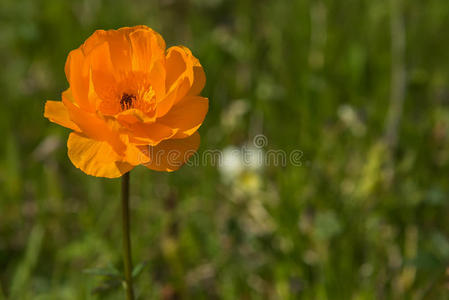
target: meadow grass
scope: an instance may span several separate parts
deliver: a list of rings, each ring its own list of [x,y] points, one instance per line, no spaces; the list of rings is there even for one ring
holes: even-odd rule
[[[244,167],[233,173],[212,163],[201,163],[167,175],[138,167],[131,175],[131,204],[133,257],[135,264],[146,263],[135,283],[136,295],[144,299],[448,299],[449,231],[449,43],[446,39],[449,28],[449,1],[436,0],[342,0],[256,0],[115,1],[1,0],[0,7],[1,108],[0,113],[0,299],[123,299],[123,291],[106,275],[121,269],[120,181],[86,176],[69,162],[65,145],[69,132],[43,118],[44,100],[60,100],[60,94],[67,86],[63,68],[68,52],[81,44],[94,30],[144,24],[162,33],[168,45],[186,44],[203,64],[208,79],[203,95],[210,98],[210,110],[200,132],[202,139],[199,155],[209,150],[245,146],[258,133],[268,138],[263,150],[303,151],[300,165],[270,163],[257,168]],[[97,269],[98,277],[85,269]]]

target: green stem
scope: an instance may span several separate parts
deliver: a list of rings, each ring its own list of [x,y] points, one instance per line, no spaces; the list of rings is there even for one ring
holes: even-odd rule
[[[122,209],[123,243],[123,254],[124,264],[125,280],[126,300],[134,300],[134,295],[132,277],[132,267],[131,252],[130,229],[129,206],[129,191],[130,173],[129,172],[122,175]]]

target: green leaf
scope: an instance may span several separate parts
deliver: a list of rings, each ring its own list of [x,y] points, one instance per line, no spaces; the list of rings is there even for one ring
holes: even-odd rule
[[[137,278],[137,277],[143,270],[148,264],[148,262],[144,261],[146,262],[141,262],[134,267],[132,272],[132,276],[133,278]]]

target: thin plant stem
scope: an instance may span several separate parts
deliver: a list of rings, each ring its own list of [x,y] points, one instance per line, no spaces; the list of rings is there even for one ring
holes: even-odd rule
[[[391,40],[391,76],[390,99],[390,103],[386,123],[385,136],[387,144],[391,151],[395,149],[397,145],[399,136],[398,132],[400,128],[407,88],[406,57],[406,42],[407,38],[406,29],[406,25],[404,19],[404,0],[391,0],[391,20],[390,24]]]
[[[130,229],[129,204],[129,191],[130,173],[128,172],[122,176],[122,195],[121,199],[122,205],[122,217],[123,239],[123,254],[124,264],[125,280],[126,300],[134,300],[134,295],[132,277],[132,265],[131,252]]]

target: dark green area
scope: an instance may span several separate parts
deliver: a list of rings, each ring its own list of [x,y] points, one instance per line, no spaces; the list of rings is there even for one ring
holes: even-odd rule
[[[301,165],[269,163],[258,169],[247,168],[232,177],[211,163],[184,167],[173,174],[159,173],[139,167],[131,172],[131,187],[133,256],[135,264],[147,262],[136,281],[136,293],[143,299],[449,299],[449,225],[449,1],[437,0],[251,0],[118,1],[0,0],[0,154],[0,299],[124,299],[121,287],[97,294],[90,293],[117,269],[121,269],[120,181],[88,177],[69,162],[65,145],[69,131],[42,118],[45,99],[58,100],[67,85],[63,68],[68,52],[80,45],[94,30],[144,24],[162,33],[168,45],[186,44],[201,61],[208,79],[203,95],[210,97],[210,110],[200,132],[202,139],[200,155],[211,149],[222,150],[230,146],[242,147],[260,133],[269,140],[264,150],[302,151]]]

